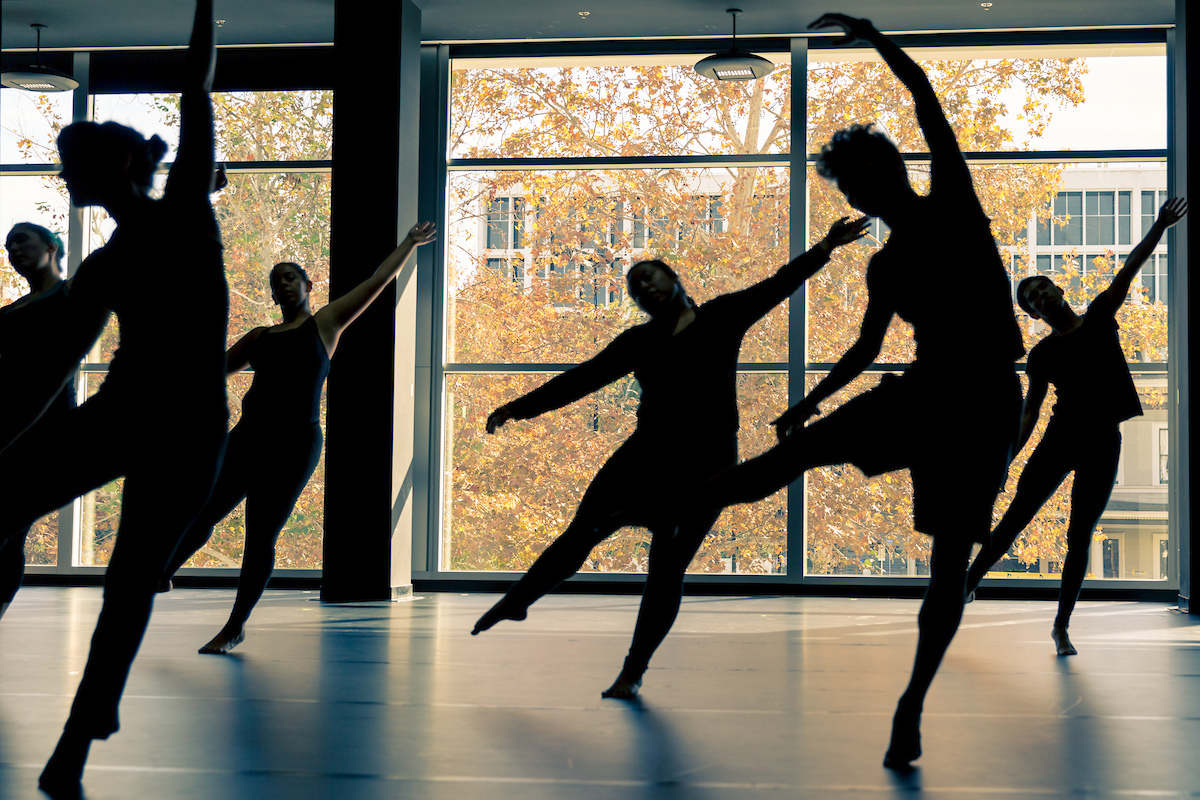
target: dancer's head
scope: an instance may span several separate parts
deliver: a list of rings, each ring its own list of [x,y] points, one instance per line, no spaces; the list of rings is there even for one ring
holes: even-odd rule
[[[312,288],[312,283],[303,267],[293,262],[282,262],[277,264],[272,268],[269,279],[273,301],[284,310],[302,307],[307,304]]]
[[[641,309],[652,317],[671,311],[677,311],[694,304],[686,293],[678,276],[670,266],[659,260],[646,260],[634,264],[629,271],[627,277],[629,295]]]
[[[883,128],[873,123],[865,124],[856,123],[847,128],[836,132],[828,143],[822,147],[816,161],[817,173],[836,184],[851,206],[868,215],[885,217],[901,203],[906,202],[912,191],[905,166],[899,150]]]
[[[99,123],[79,122],[66,126],[58,135],[58,146],[62,164],[61,176],[64,180],[76,206],[101,205],[132,195],[146,195],[151,187],[154,173],[167,148],[165,141],[156,135],[147,139],[135,130],[114,122]]]
[[[1042,275],[1037,275],[1023,279],[1017,286],[1017,302],[1021,309],[1034,319],[1039,319],[1046,317],[1048,321],[1052,321],[1057,310],[1065,306],[1064,294],[1062,290],[1047,277]]]
[[[62,241],[56,233],[42,226],[27,222],[15,224],[8,233],[5,243],[9,261],[17,272],[29,281],[38,273],[44,270],[49,270],[56,276],[61,277],[61,260],[64,249]]]

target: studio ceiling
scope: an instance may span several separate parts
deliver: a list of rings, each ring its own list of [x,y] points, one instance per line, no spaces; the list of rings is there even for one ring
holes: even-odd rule
[[[807,23],[829,9],[871,18],[882,31],[928,31],[1171,25],[1176,0],[994,0],[986,11],[978,0],[862,0],[835,5],[831,2],[746,0],[514,0],[422,0],[422,38],[427,41],[558,40],[723,36],[729,33],[729,19],[724,10],[735,2],[745,11],[739,19],[739,35],[790,35],[803,31]],[[186,44],[194,4],[189,0],[0,0],[3,27],[0,43],[4,50],[33,46],[31,22],[49,26],[42,36],[46,48],[171,47]],[[217,18],[225,20],[218,35],[224,44],[324,43],[333,41],[333,0],[215,0]],[[371,25],[370,9],[380,0],[355,0],[362,9],[361,25]]]

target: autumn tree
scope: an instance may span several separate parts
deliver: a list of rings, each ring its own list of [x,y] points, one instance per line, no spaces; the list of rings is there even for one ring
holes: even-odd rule
[[[692,295],[700,302],[763,278],[787,260],[789,178],[786,170],[745,166],[732,168],[452,172],[447,361],[470,363],[579,363],[643,317],[622,293],[622,273],[635,259],[659,257],[676,267]],[[790,151],[790,68],[782,67],[766,80],[737,84],[709,81],[682,65],[456,70],[452,84],[451,153],[460,158],[765,154]],[[488,438],[482,431],[487,412],[545,378],[473,374],[448,377],[444,567],[460,569],[524,569],[568,522],[579,497],[600,464],[633,428],[638,391],[632,376],[568,408]],[[868,480],[851,467],[810,472],[806,493],[808,570],[818,573],[875,571],[880,559],[926,559],[929,541],[911,530],[911,489],[906,471]],[[998,95],[1012,86],[1025,88],[1020,113],[1031,140],[1043,132],[1056,104],[1081,102],[1084,63],[1077,59],[939,61],[925,64],[965,152],[1029,148],[1029,141],[1016,142]],[[905,152],[925,151],[908,94],[882,63],[843,61],[808,65],[807,142],[811,153],[836,130],[857,121],[881,121]],[[842,248],[808,287],[808,361],[835,362],[854,339],[865,305],[864,267],[876,243]],[[760,503],[727,510],[691,568],[706,571],[776,571],[787,562],[783,493]],[[1000,246],[1017,247],[1030,218],[1046,219],[1061,182],[1059,165],[1027,164],[975,168],[977,188]],[[787,406],[786,377],[780,374],[740,376],[741,455],[752,456],[774,443],[767,422]],[[787,362],[787,309],[779,309],[748,335],[741,362]],[[586,569],[645,570],[645,534],[634,531],[615,537],[595,552]],[[836,218],[852,213],[834,187],[810,175],[807,180],[809,240],[814,242]],[[1065,489],[1027,540],[1063,545]],[[901,364],[912,360],[912,340],[899,322],[889,334],[881,361]],[[928,182],[928,167],[915,162],[910,172],[919,190]],[[867,375],[827,408],[871,385]],[[952,262],[929,265],[941,275],[965,267]]]

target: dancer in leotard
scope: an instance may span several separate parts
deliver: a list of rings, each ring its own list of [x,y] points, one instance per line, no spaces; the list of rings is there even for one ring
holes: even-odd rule
[[[15,225],[7,235],[6,244],[9,262],[30,285],[30,291],[9,305],[0,308],[0,358],[37,362],[41,348],[56,340],[56,331],[65,321],[63,316],[67,305],[68,285],[62,274],[63,243],[55,233],[39,225],[26,222]],[[4,614],[19,588],[24,572],[25,561],[24,542],[31,528],[27,527],[0,544],[0,619]],[[63,414],[76,406],[75,385],[71,376],[32,429],[56,425]],[[14,393],[14,389],[7,388],[5,395]]]
[[[872,44],[913,96],[917,118],[929,147],[932,164],[930,194],[921,197],[911,187],[903,159],[894,144],[874,126],[856,125],[835,134],[818,159],[818,173],[836,183],[852,207],[883,219],[892,230],[889,240],[871,259],[866,276],[869,298],[858,340],[810,393],[775,422],[782,444],[694,488],[677,499],[678,507],[706,517],[723,507],[765,498],[813,467],[851,462],[870,475],[909,467],[913,481],[915,529],[933,537],[929,584],[919,616],[920,633],[912,678],[899,704],[884,765],[903,769],[920,755],[919,725],[923,699],[961,619],[967,564],[972,544],[988,540],[992,506],[1004,479],[1018,428],[1021,394],[1013,363],[1025,352],[1011,304],[1007,275],[973,185],[969,169],[933,89],[921,68],[866,20],[828,13],[810,27],[841,27],[847,35],[838,45],[860,40]],[[895,315],[911,323],[917,347],[914,363],[901,377],[885,376],[881,385],[858,396],[814,424],[802,427],[823,401],[873,364]]]
[[[698,306],[689,298],[675,273],[661,261],[639,261],[628,273],[629,294],[652,319],[621,334],[596,356],[493,412],[486,422],[490,434],[510,420],[525,420],[564,406],[632,372],[642,388],[635,431],[606,462],[587,489],[570,525],[537,559],[526,574],[476,624],[473,635],[488,629],[501,620],[524,620],[529,605],[576,572],[596,545],[625,524],[646,526],[652,531],[648,577],[631,647],[620,675],[603,696],[631,699],[637,692],[650,658],[671,627],[679,610],[684,572],[718,514],[697,517],[672,537],[676,520],[650,511],[611,525],[605,521],[615,510],[629,505],[629,497],[648,484],[656,494],[684,487],[736,463],[738,422],[735,379],[738,353],[747,330],[824,266],[832,249],[864,236],[867,219],[837,221],[819,244],[780,269],[775,275],[747,289],[724,295]]]
[[[182,535],[206,501],[214,484],[226,438],[225,351],[228,298],[218,226],[209,198],[214,178],[214,131],[210,96],[215,58],[212,0],[199,0],[183,74],[178,151],[161,199],[151,197],[152,178],[167,144],[115,123],[76,123],[64,128],[58,139],[63,178],[76,206],[101,205],[118,224],[108,243],[85,259],[72,279],[67,320],[52,353],[43,355],[38,376],[27,376],[14,410],[0,421],[0,483],[6,494],[0,526],[0,542],[6,543],[38,517],[95,488],[125,475],[120,526],[105,578],[104,601],[88,659],[64,733],[40,778],[41,787],[55,797],[77,796],[90,741],[106,738],[118,729],[118,703],[151,614],[155,589]],[[117,313],[122,337],[99,392],[54,425],[17,438],[49,403],[100,335],[111,311]],[[84,440],[89,444],[87,457],[63,460],[61,454]],[[170,254],[168,269],[160,269],[164,254]]]
[[[1045,319],[1053,331],[1030,351],[1027,366],[1029,387],[1024,404],[1018,450],[1031,436],[1050,383],[1055,385],[1057,399],[1049,425],[1020,476],[1013,502],[970,568],[966,588],[968,600],[990,567],[1001,559],[1069,472],[1074,471],[1066,555],[1062,571],[1058,612],[1051,633],[1059,656],[1077,654],[1066,630],[1085,577],[1092,532],[1112,494],[1121,446],[1119,423],[1143,412],[1118,336],[1115,314],[1127,297],[1133,279],[1168,228],[1178,222],[1187,212],[1187,201],[1175,197],[1164,204],[1152,228],[1132,252],[1107,289],[1098,295],[1080,318],[1065,301],[1063,291],[1044,275],[1025,278],[1018,286],[1018,303],[1033,319]]]
[[[274,565],[276,540],[321,457],[322,436],[319,420],[321,390],[341,333],[364,311],[401,269],[418,246],[437,238],[433,223],[417,224],[367,281],[313,313],[308,305],[312,284],[303,268],[289,261],[275,265],[270,277],[273,298],[282,310],[282,324],[253,329],[228,350],[226,370],[231,376],[249,366],[254,369],[253,382],[243,401],[242,418],[230,434],[227,452],[212,496],[183,539],[166,572],[162,590],[170,589],[170,577],[211,538],[214,526],[246,499],[246,538],[236,600],[227,624],[199,653],[226,654],[244,640],[244,625],[265,589]]]

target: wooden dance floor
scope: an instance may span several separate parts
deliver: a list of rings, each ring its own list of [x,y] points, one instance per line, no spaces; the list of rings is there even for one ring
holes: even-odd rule
[[[901,778],[881,768],[894,704],[906,681],[915,645],[916,600],[800,598],[687,598],[677,626],[650,667],[639,706],[599,698],[622,664],[636,612],[636,597],[552,596],[537,605],[525,623],[506,623],[476,638],[467,632],[496,595],[437,594],[395,604],[321,605],[315,593],[269,591],[251,621],[246,642],[229,658],[195,653],[223,624],[234,596],[226,590],[178,590],[161,597],[121,705],[122,731],[94,745],[83,783],[90,800],[145,798],[501,800],[582,799],[747,800],[760,798],[1195,797],[1200,790],[1200,621],[1151,602],[1084,602],[1075,613],[1071,631],[1080,656],[1056,659],[1049,636],[1053,603],[981,601],[971,605],[925,706],[924,755],[915,773]],[[42,798],[35,781],[61,730],[85,660],[101,597],[99,589],[27,587],[0,624],[0,798]]]

